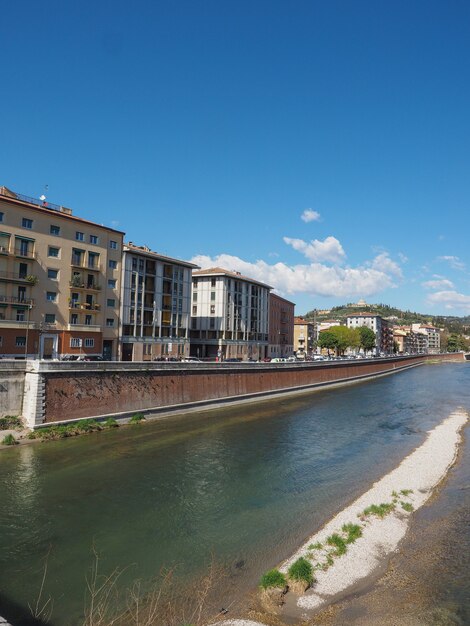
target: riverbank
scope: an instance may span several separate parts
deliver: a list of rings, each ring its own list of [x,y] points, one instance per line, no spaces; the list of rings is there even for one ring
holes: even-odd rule
[[[306,558],[313,563],[316,580],[311,590],[299,596],[289,592],[284,605],[271,620],[263,620],[258,623],[321,624],[396,624],[398,621],[386,621],[386,610],[381,602],[375,603],[375,615],[368,615],[366,606],[345,605],[340,609],[338,603],[345,598],[371,587],[372,581],[385,572],[391,556],[395,553],[408,531],[411,513],[424,505],[444,478],[457,457],[461,440],[461,431],[467,422],[467,415],[463,410],[454,413],[431,431],[424,443],[402,461],[398,467],[373,485],[366,493],[337,515],[312,537],[289,559],[279,569],[286,574],[289,566],[300,557]],[[329,542],[332,536],[340,536],[345,524],[359,523],[363,534],[341,556],[336,554]],[[219,626],[235,626],[237,620],[225,620]],[[440,615],[441,620],[427,623],[460,623],[447,621]],[[248,626],[249,621],[241,620],[236,626]],[[375,514],[370,512],[371,507],[383,507],[375,509]],[[411,624],[423,622],[402,621]],[[342,617],[334,616],[340,611]],[[327,606],[331,607],[321,612]]]

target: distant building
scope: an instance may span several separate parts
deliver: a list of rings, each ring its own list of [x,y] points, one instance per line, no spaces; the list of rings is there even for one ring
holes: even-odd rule
[[[199,267],[190,263],[161,255],[144,246],[139,246],[129,243],[123,247],[122,293],[121,316],[122,321],[121,346],[121,358],[125,361],[138,361],[165,358],[189,356],[189,338],[192,270]]]
[[[314,323],[302,317],[295,317],[294,322],[294,350],[298,358],[305,358],[306,356],[310,356],[315,352],[317,336]]]
[[[293,355],[294,345],[294,314],[295,304],[273,293],[269,293],[269,342],[268,355],[270,358],[279,357],[287,357]]]
[[[412,324],[412,330],[419,335],[424,335],[427,340],[426,342],[420,337],[422,345],[427,344],[426,348],[426,352],[430,354],[436,354],[440,353],[440,330],[437,328],[427,324]]]
[[[191,317],[191,355],[201,358],[215,358],[226,359],[231,358],[260,360],[266,358],[269,344],[268,337],[269,294],[272,287],[243,275],[218,267],[193,271]]]
[[[93,357],[102,356],[107,360],[116,359],[118,354],[121,266],[123,232],[74,216],[71,209],[51,203],[44,197],[38,199],[24,196],[0,186],[0,355],[9,358],[28,358]]]
[[[371,329],[376,334],[376,343],[375,352],[377,356],[381,353],[389,354],[393,354],[393,329],[391,323],[380,316],[370,313],[362,313],[351,314],[347,316],[347,328],[357,328],[365,326]]]

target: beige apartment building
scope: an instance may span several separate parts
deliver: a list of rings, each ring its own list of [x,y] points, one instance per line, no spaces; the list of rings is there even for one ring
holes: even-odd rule
[[[45,198],[35,199],[11,191],[5,187],[0,187],[0,356],[7,358],[60,358],[68,355],[83,356],[102,356],[107,360],[118,358],[119,315],[120,305],[121,260],[124,233],[74,216],[71,209],[48,202]]]
[[[122,319],[121,358],[126,361],[142,361],[159,359],[189,357],[189,337],[192,270],[197,269],[197,265],[158,254],[145,246],[137,246],[131,242],[123,247],[121,318]]]
[[[308,356],[310,357],[314,354],[316,347],[316,331],[314,323],[302,317],[295,317],[294,322],[294,348],[297,358],[304,359]]]

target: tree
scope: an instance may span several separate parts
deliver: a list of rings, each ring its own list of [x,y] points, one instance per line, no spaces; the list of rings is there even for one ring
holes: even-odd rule
[[[363,350],[366,353],[371,350],[376,346],[376,338],[375,334],[371,329],[366,326],[362,326],[358,328],[360,336],[360,345]]]
[[[318,342],[318,346],[321,348],[327,349],[328,353],[328,357],[330,354],[330,349],[335,350],[337,346],[337,342],[336,338],[334,334],[328,330],[320,331]]]

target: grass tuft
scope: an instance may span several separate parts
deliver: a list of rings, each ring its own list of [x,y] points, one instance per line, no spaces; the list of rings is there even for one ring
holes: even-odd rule
[[[263,574],[260,580],[260,587],[266,589],[276,587],[285,587],[287,583],[285,575],[281,573],[278,569],[272,569]]]
[[[135,413],[130,419],[130,423],[134,424],[142,421],[145,420],[145,417],[143,413]]]
[[[101,424],[103,428],[109,429],[110,428],[115,428],[119,426],[118,422],[113,418],[109,418]]]
[[[17,429],[21,429],[23,426],[21,421],[18,416],[7,415],[0,418],[0,430]]]
[[[364,510],[362,515],[367,516],[371,515],[375,515],[381,518],[383,518],[390,513],[395,509],[395,504],[391,503],[382,503],[378,505],[373,504],[368,507]]]
[[[346,553],[347,547],[345,539],[336,533],[335,533],[327,538],[327,544],[332,546],[336,549],[331,553],[335,556],[340,556]]]
[[[290,567],[288,571],[288,575],[290,579],[297,581],[301,581],[311,585],[313,581],[313,569],[311,564],[308,560],[303,557],[299,557]]]
[[[400,492],[400,494],[406,497],[413,493],[413,490],[409,489],[402,489]]]
[[[2,444],[7,446],[14,445],[18,444],[19,443],[11,433],[5,436],[2,441]]]
[[[309,545],[308,548],[310,550],[320,550],[324,547],[323,546],[320,542],[316,542]]]
[[[408,512],[412,512],[414,509],[413,505],[410,503],[401,501],[400,503],[403,509]]]
[[[349,523],[342,526],[342,531],[347,534],[346,540],[346,544],[350,544],[355,542],[359,538],[362,536],[362,530],[360,526],[356,524]]]

